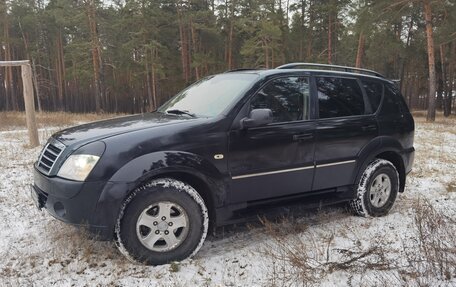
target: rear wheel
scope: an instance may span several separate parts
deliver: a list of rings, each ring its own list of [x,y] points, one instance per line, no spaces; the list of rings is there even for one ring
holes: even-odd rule
[[[386,215],[394,204],[399,190],[399,175],[394,165],[389,161],[382,159],[376,159],[367,166],[359,180],[357,187],[357,197],[350,202],[350,207],[355,214],[362,216],[372,216],[376,217]]]
[[[127,198],[122,207],[116,227],[117,242],[121,252],[131,260],[151,265],[159,265],[188,258],[194,255],[202,245],[207,235],[208,223],[208,212],[203,200],[199,194],[190,186],[180,181],[167,178],[165,179],[157,179],[137,189]]]

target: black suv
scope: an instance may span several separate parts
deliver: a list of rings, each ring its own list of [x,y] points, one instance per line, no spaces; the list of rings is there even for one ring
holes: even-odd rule
[[[154,112],[91,123],[57,132],[48,140],[35,165],[32,197],[39,208],[44,208],[54,217],[65,222],[87,227],[101,239],[115,239],[121,251],[130,259],[148,264],[161,264],[190,257],[200,249],[210,228],[240,221],[258,208],[301,199],[306,204],[326,204],[348,202],[355,214],[363,216],[383,216],[391,209],[398,193],[404,190],[406,176],[411,170],[414,157],[414,121],[400,93],[394,83],[373,71],[340,66],[294,63],[269,70],[237,70],[204,78],[182,91]]]

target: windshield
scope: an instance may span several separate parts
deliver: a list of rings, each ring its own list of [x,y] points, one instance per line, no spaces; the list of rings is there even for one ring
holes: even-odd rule
[[[159,108],[158,111],[176,114],[184,114],[205,117],[213,117],[219,115],[228,107],[251,86],[258,75],[243,73],[241,74],[223,74],[207,77],[195,83],[179,93],[169,101]]]

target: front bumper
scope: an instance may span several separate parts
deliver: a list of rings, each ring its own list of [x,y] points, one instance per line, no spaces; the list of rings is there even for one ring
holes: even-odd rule
[[[40,209],[45,208],[50,215],[66,223],[85,227],[98,238],[104,240],[112,239],[113,218],[100,218],[97,214],[97,204],[107,182],[77,182],[56,177],[49,177],[44,175],[34,167],[34,183],[31,187],[31,195],[36,206]]]

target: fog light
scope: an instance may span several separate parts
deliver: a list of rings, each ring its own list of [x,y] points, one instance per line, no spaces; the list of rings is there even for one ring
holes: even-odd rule
[[[64,217],[66,215],[66,211],[63,204],[60,202],[56,202],[54,205],[54,210],[57,216],[58,215],[60,217]]]

